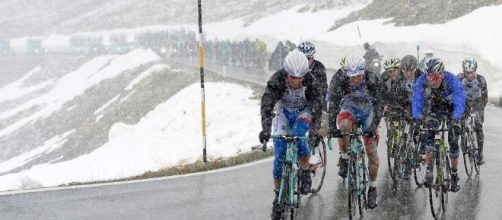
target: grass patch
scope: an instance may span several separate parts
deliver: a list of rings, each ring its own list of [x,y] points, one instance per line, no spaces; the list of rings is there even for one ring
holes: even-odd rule
[[[273,150],[267,150],[266,152],[258,151],[254,151],[240,154],[236,156],[228,158],[219,158],[211,160],[206,163],[200,161],[190,164],[172,167],[164,168],[157,171],[148,171],[141,175],[128,178],[119,179],[103,181],[96,181],[80,183],[81,182],[74,182],[66,184],[60,186],[69,186],[102,183],[118,182],[123,181],[138,180],[152,178],[171,176],[178,175],[201,172],[219,169],[238,165],[262,159],[270,157],[274,155]]]
[[[147,172],[141,176],[137,176],[138,179],[150,178],[168,176],[200,172],[218,169],[234,166],[269,157],[273,155],[272,151],[263,152],[253,151],[254,152],[244,153],[237,156],[226,159],[221,158],[215,159],[206,163],[199,161],[195,163],[176,167],[172,167],[163,169],[153,172]]]

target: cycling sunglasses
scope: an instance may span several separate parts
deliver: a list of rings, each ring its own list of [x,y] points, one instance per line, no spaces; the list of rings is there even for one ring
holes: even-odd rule
[[[365,70],[365,68],[359,68],[355,70],[347,70],[347,75],[353,77],[351,76],[355,76],[363,74]]]
[[[442,74],[438,73],[427,73],[427,78],[431,80],[439,80],[442,76]]]

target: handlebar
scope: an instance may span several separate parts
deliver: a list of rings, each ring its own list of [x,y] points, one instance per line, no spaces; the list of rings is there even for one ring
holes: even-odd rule
[[[284,140],[288,142],[292,142],[298,140],[304,140],[308,141],[309,137],[305,135],[303,136],[285,135],[271,135],[271,138],[274,139],[280,139]],[[267,148],[267,142],[263,143],[262,144],[262,151],[265,152]]]

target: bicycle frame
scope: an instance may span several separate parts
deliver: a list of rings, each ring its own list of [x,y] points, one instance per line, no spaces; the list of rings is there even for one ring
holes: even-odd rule
[[[431,164],[435,170],[436,174],[434,180],[429,189],[429,198],[433,217],[437,217],[441,211],[441,210],[446,211],[448,200],[448,193],[450,186],[450,163],[448,155],[448,148],[445,142],[445,134],[448,130],[446,123],[447,118],[440,118],[439,129],[422,129],[422,131],[434,132],[434,147]]]
[[[364,184],[362,176],[364,174],[360,171],[364,172],[365,168],[365,157],[364,159],[365,154],[363,146],[359,138],[357,137],[361,135],[360,131],[359,133],[351,133],[347,134],[350,138],[350,146],[348,154],[349,156],[349,163],[350,165],[352,161],[355,161],[356,183],[355,183],[357,194],[357,195],[361,195],[364,191]],[[348,178],[346,178],[345,183],[345,187],[348,191],[349,187],[349,182]]]
[[[279,193],[279,198],[283,198],[284,191],[287,184],[289,190],[287,192],[288,204],[283,204],[292,207],[297,208],[299,204],[295,195],[295,191],[300,190],[295,188],[298,181],[298,172],[299,168],[298,163],[298,148],[296,144],[296,140],[304,140],[308,141],[308,136],[299,136],[277,135],[272,135],[271,138],[276,139],[280,138],[286,140],[287,144],[287,148],[285,157],[282,162],[284,167],[283,172],[281,179]]]
[[[464,164],[466,172],[469,178],[473,175],[473,167],[478,175],[480,171],[480,167],[478,164],[478,158],[479,150],[477,140],[477,135],[475,130],[476,118],[477,115],[474,113],[470,113],[463,121],[463,126],[462,133],[465,134],[461,137],[460,144],[464,159]]]

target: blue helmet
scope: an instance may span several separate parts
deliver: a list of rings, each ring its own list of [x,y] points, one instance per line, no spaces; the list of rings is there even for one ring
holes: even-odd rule
[[[313,57],[316,51],[315,47],[313,43],[309,41],[305,41],[303,42],[302,42],[297,46],[298,50],[305,54],[308,57]]]

